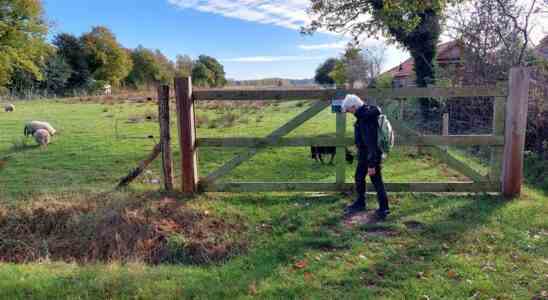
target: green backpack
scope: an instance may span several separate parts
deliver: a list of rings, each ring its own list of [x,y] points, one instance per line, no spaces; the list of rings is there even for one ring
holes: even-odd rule
[[[381,114],[378,119],[379,126],[378,131],[378,146],[383,154],[383,160],[386,156],[391,151],[394,146],[395,136],[392,125],[385,114]]]

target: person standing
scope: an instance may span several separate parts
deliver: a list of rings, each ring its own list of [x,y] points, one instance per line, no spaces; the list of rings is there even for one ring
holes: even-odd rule
[[[388,199],[385,189],[381,171],[382,153],[378,145],[378,134],[379,126],[378,121],[381,111],[379,107],[365,103],[357,95],[347,95],[342,104],[342,112],[351,113],[356,117],[356,121],[354,125],[354,131],[355,143],[358,149],[358,163],[355,175],[355,185],[357,194],[357,198],[353,203],[346,207],[345,212],[348,215],[367,210],[366,191],[366,177],[368,174],[377,192],[378,208],[375,212],[377,217],[381,220],[385,220],[390,212],[389,208]]]

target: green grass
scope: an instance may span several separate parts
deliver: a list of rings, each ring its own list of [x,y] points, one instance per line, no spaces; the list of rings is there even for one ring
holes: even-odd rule
[[[72,263],[44,261],[26,264],[0,264],[0,299],[338,299],[531,299],[542,296],[548,289],[548,200],[545,194],[533,188],[526,188],[522,198],[509,201],[490,195],[391,194],[392,214],[386,223],[349,228],[341,224],[341,210],[350,200],[349,196],[333,193],[324,194],[280,193],[202,195],[192,199],[179,198],[190,207],[219,216],[241,215],[249,225],[249,248],[247,252],[222,264],[149,266],[140,262],[78,265]],[[11,158],[0,172],[1,202],[5,205],[38,199],[28,192],[49,193],[41,201],[56,201],[56,195],[65,190],[82,190],[83,197],[112,189],[117,179],[146,155],[154,141],[115,138],[114,120],[119,119],[119,134],[138,137],[157,132],[155,123],[125,124],[124,119],[153,110],[154,106],[83,104],[33,102],[17,104],[17,112],[0,117],[0,151]],[[270,149],[234,171],[229,177],[238,180],[334,180],[334,167],[319,165],[310,160],[308,149]],[[418,156],[413,149],[398,149],[387,162],[384,175],[390,181],[431,181],[462,180],[462,176],[428,157]],[[250,123],[228,128],[199,128],[199,136],[263,136],[305,108],[289,103],[250,111],[239,109],[232,110]],[[32,148],[12,151],[12,140],[20,136],[24,120],[50,120],[61,132],[46,151]],[[334,134],[334,117],[327,111],[297,130],[294,135]],[[200,150],[200,170],[203,175],[230,158],[236,151]],[[128,198],[160,187],[141,181],[126,192]],[[214,119],[221,117],[224,111],[202,109],[199,113]],[[150,194],[150,202],[163,198],[163,194]],[[156,164],[148,176],[158,176],[159,170]],[[348,181],[352,176],[352,166],[348,166]],[[257,123],[257,115],[264,115]]]
[[[41,263],[20,265],[0,264],[0,294],[2,299],[193,299],[244,299],[257,297],[263,299],[334,299],[420,299],[427,295],[430,299],[467,299],[475,295],[479,299],[531,299],[547,288],[548,264],[548,225],[545,217],[548,212],[548,202],[534,191],[528,190],[526,196],[511,202],[505,202],[493,196],[482,195],[470,196],[400,195],[392,197],[393,214],[387,223],[375,226],[394,232],[391,236],[377,236],[369,233],[372,228],[366,226],[349,229],[340,224],[340,212],[347,200],[335,194],[321,196],[277,194],[205,196],[190,200],[189,205],[216,214],[242,214],[250,223],[251,247],[247,254],[235,258],[224,264],[207,266],[167,265],[152,267],[140,263],[96,265],[80,265],[46,261]],[[415,229],[407,228],[405,224],[412,221],[421,225]],[[297,268],[296,263],[304,261],[304,268]]]
[[[0,198],[21,198],[37,192],[57,192],[75,190],[111,190],[116,184],[118,179],[122,177],[151,151],[158,138],[158,122],[148,121],[133,123],[129,120],[141,119],[156,112],[156,107],[153,103],[108,105],[41,101],[17,103],[17,112],[3,115],[0,121],[0,159],[8,157],[6,167],[0,170]],[[198,118],[206,116],[210,121],[198,127],[198,136],[203,137],[263,137],[308,107],[297,102],[291,102],[254,109],[244,108],[216,108],[198,107]],[[267,149],[229,174],[227,179],[238,180],[303,181],[335,181],[335,166],[321,165],[310,159],[310,152],[307,147]],[[462,176],[427,157],[418,157],[414,149],[400,149],[391,154],[385,165],[385,176],[392,181],[444,181],[465,180]],[[49,121],[60,132],[53,138],[53,142],[46,151],[36,147],[32,138],[25,139],[22,135],[22,128],[27,120]],[[335,116],[327,109],[288,135],[299,136],[335,135]],[[201,149],[199,153],[200,159],[200,175],[204,176],[229,160],[242,149]],[[150,179],[160,178],[160,166],[157,160],[150,169],[153,173],[135,185],[134,189],[157,189],[159,186],[149,185]],[[226,115],[238,116],[232,126],[210,128],[210,122],[221,124]],[[178,159],[178,152],[175,121],[173,123],[174,157]],[[355,165],[347,165],[347,181],[352,181]],[[352,136],[353,119],[348,118],[348,136]]]

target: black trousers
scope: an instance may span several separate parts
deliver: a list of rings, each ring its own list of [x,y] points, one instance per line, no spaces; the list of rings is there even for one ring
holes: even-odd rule
[[[355,185],[359,200],[366,200],[366,178],[368,174],[368,149],[359,147],[358,152],[358,165],[356,170],[355,179]],[[389,210],[388,198],[385,189],[381,171],[382,171],[381,165],[379,163],[375,168],[377,173],[373,176],[369,176],[374,186],[377,193],[378,204],[381,211],[385,211]]]

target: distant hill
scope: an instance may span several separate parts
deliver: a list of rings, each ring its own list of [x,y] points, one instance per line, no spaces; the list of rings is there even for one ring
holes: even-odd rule
[[[285,87],[308,86],[317,86],[313,79],[295,79],[273,78],[264,78],[266,79],[252,80],[238,80],[228,79],[228,86],[246,86],[267,87]]]

